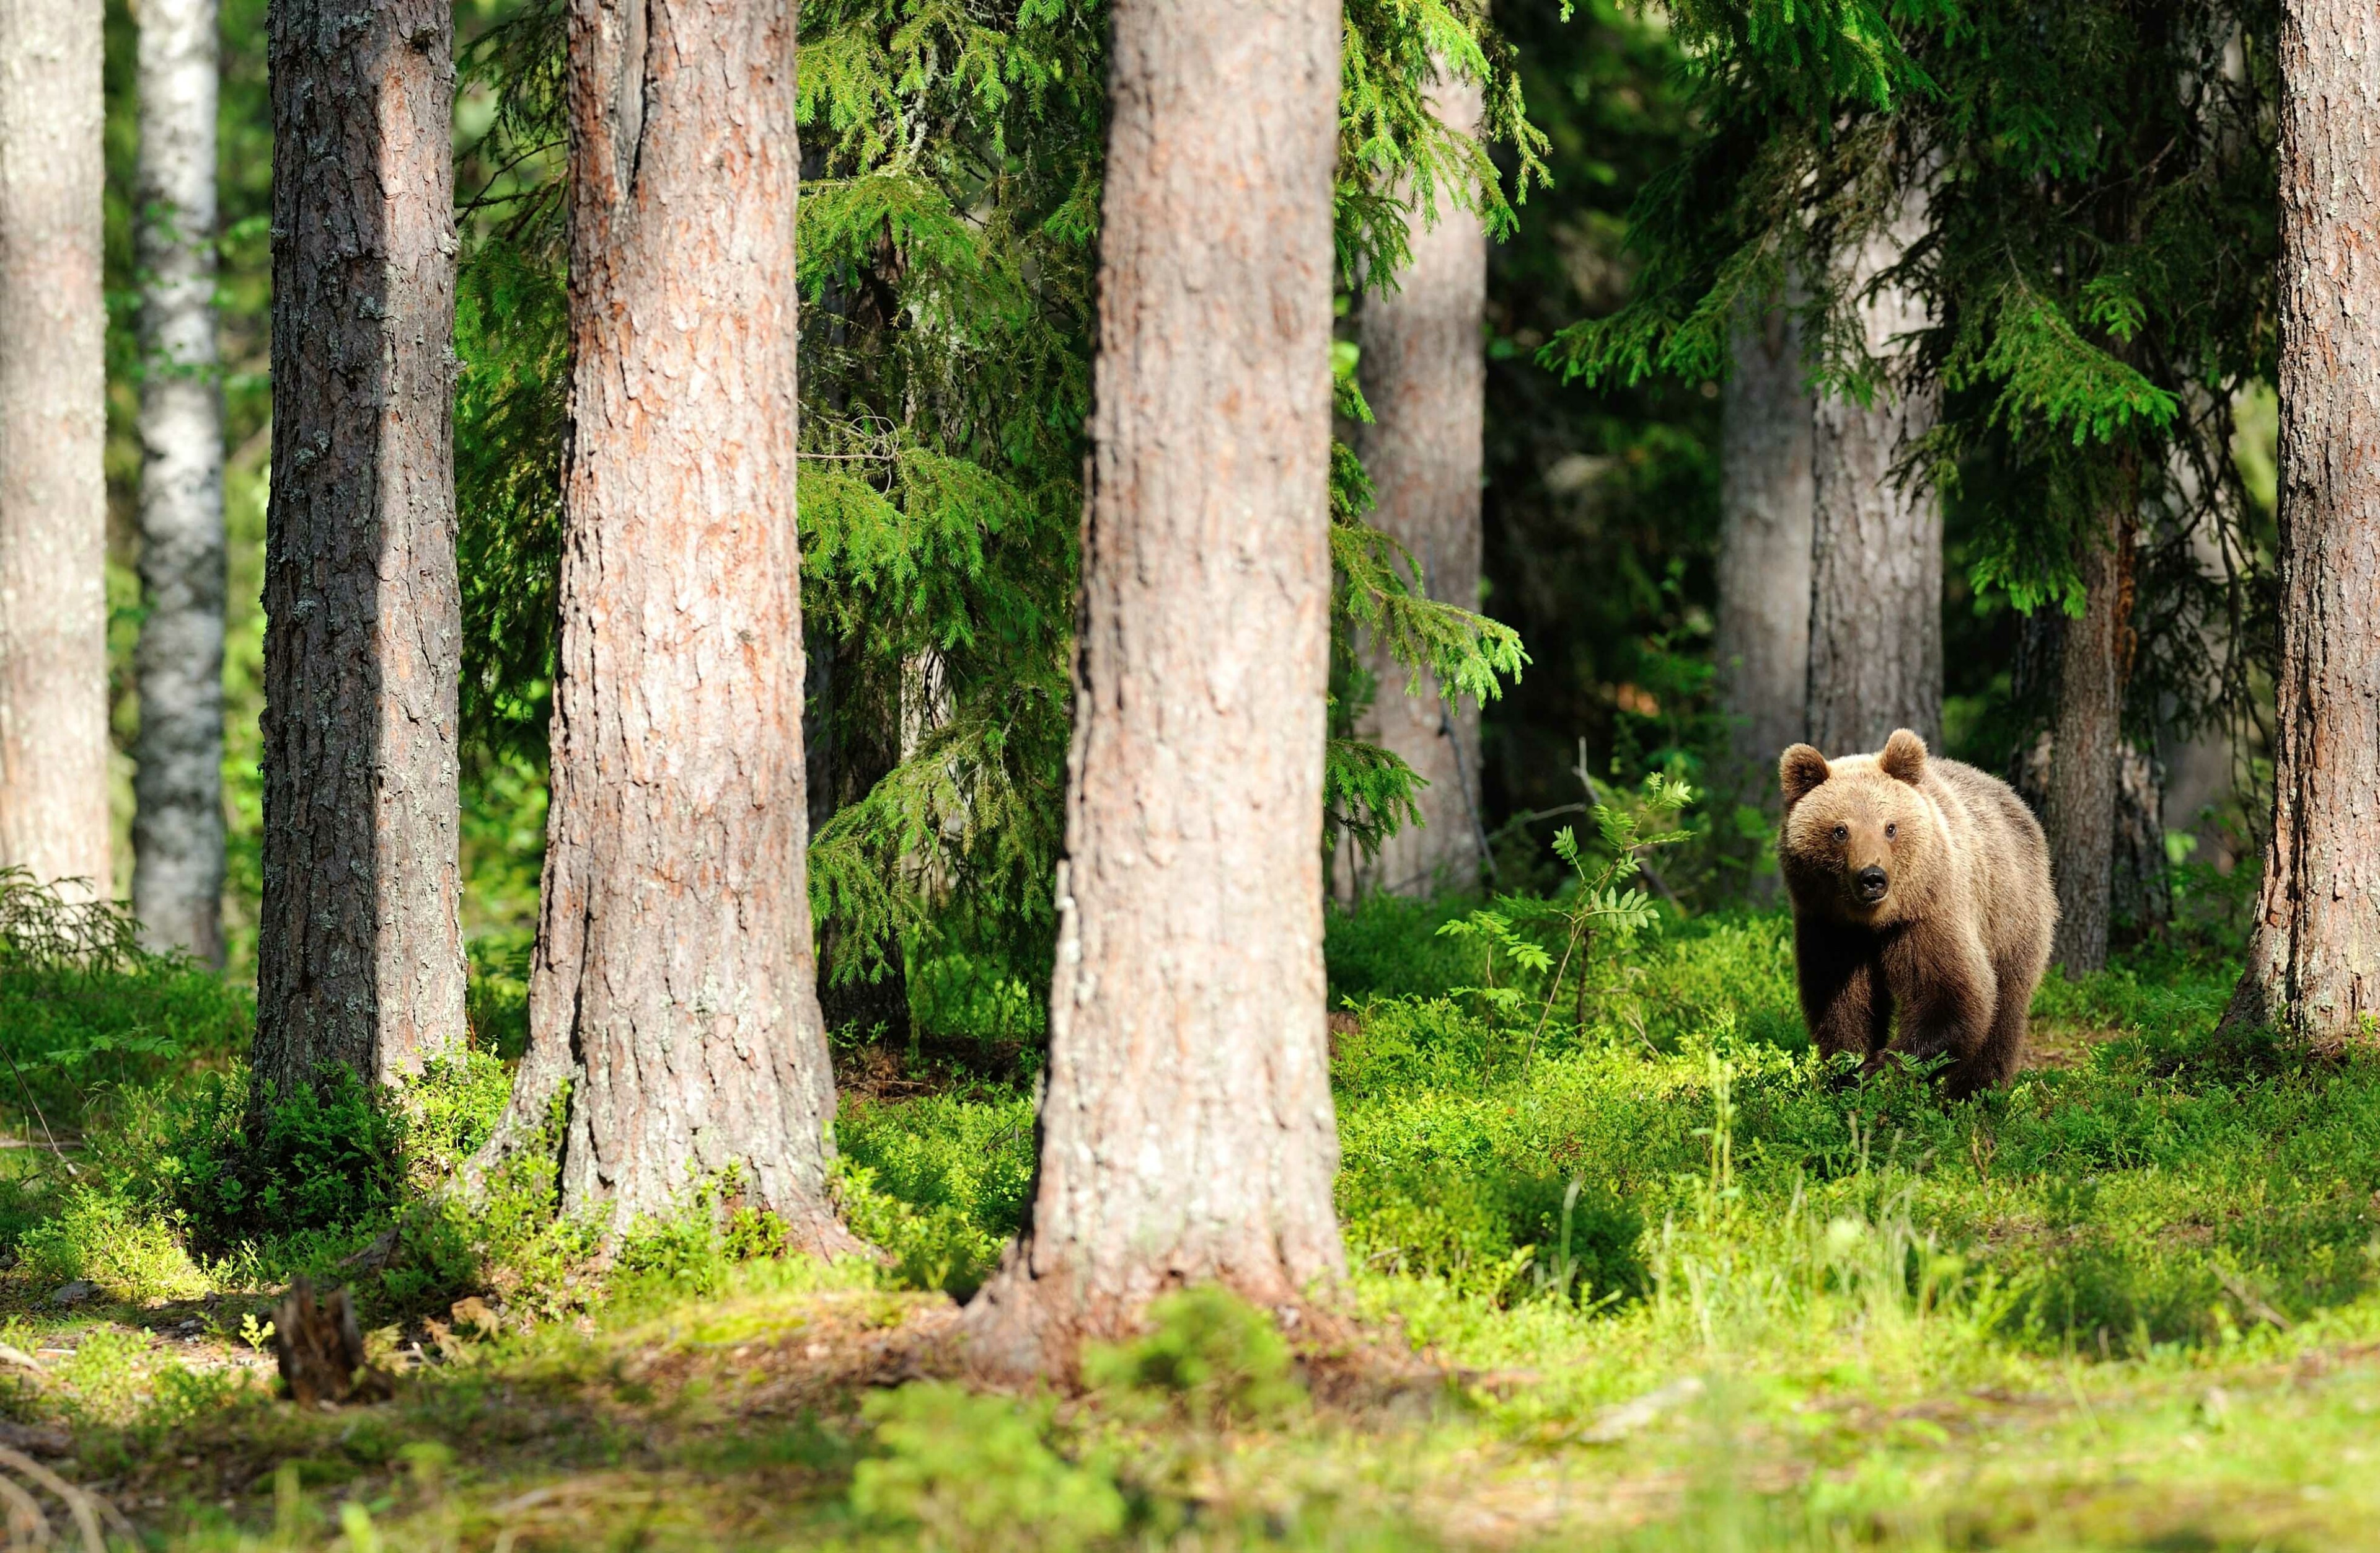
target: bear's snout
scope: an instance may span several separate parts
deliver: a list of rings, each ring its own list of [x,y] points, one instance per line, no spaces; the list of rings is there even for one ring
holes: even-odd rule
[[[1888,875],[1884,868],[1871,864],[1857,871],[1852,878],[1859,897],[1864,903],[1873,904],[1883,899],[1888,890]]]

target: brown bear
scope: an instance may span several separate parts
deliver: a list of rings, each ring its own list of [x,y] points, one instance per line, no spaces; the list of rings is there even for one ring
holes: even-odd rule
[[[1821,1053],[1855,1053],[1869,1071],[1880,1067],[1888,1045],[1920,1060],[1948,1054],[1953,1060],[1942,1076],[1949,1094],[1961,1098],[2006,1082],[2021,1058],[2030,1002],[2050,956],[2057,905],[2042,827],[2010,786],[1964,764],[1931,757],[1919,735],[1900,728],[1879,752],[1829,760],[1807,743],[1786,749],[1779,767],[1786,810],[1779,839],[1779,862],[1793,911],[1800,996],[1810,1032]]]

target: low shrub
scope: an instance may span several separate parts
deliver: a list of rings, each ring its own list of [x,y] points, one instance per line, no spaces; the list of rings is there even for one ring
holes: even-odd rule
[[[188,1070],[226,1062],[246,1046],[254,1019],[249,995],[185,956],[151,954],[140,946],[137,924],[119,904],[68,900],[19,868],[0,869],[0,1109],[18,1113],[18,1128],[37,1138],[85,1130],[106,1117],[116,1094]]]
[[[79,1278],[95,1284],[112,1298],[135,1304],[197,1296],[206,1290],[207,1280],[188,1254],[173,1220],[124,1197],[103,1185],[79,1183],[66,1190],[55,1211],[22,1234],[17,1249],[22,1265],[42,1289]]]
[[[872,1454],[856,1464],[849,1490],[849,1505],[859,1516],[887,1530],[921,1532],[927,1545],[960,1553],[1033,1547],[1063,1553],[1115,1536],[1126,1523],[1127,1505],[1111,1473],[1099,1466],[1070,1463],[1047,1442],[1050,1411],[1046,1403],[1023,1403],[998,1396],[981,1396],[947,1383],[917,1383],[867,1398],[861,1415],[871,1427]]]
[[[1475,954],[1438,934],[1440,927],[1475,903],[1468,896],[1430,899],[1376,893],[1364,896],[1351,909],[1330,909],[1325,918],[1325,955],[1331,1008],[1372,999],[1439,994],[1468,978]]]
[[[732,1270],[741,1264],[784,1255],[788,1242],[787,1228],[774,1214],[743,1204],[741,1175],[734,1171],[696,1183],[680,1204],[666,1214],[639,1216],[623,1235],[618,1250],[612,1298],[630,1304],[656,1304],[678,1298],[711,1299],[725,1287]]]
[[[1220,1286],[1208,1283],[1174,1292],[1153,1302],[1147,1312],[1148,1333],[1123,1343],[1087,1345],[1082,1357],[1083,1377],[1094,1387],[1130,1400],[1159,1400],[1207,1425],[1272,1423],[1303,1403],[1305,1394],[1292,1374],[1291,1351],[1269,1315]]]
[[[244,1067],[198,1075],[178,1088],[153,1091],[140,1098],[137,1125],[107,1144],[107,1174],[130,1185],[137,1199],[177,1214],[199,1248],[219,1251],[250,1240],[319,1229],[344,1229],[384,1220],[403,1199],[405,1121],[394,1108],[379,1103],[352,1074],[341,1070],[320,1091],[310,1087],[275,1097],[260,1117],[250,1112],[250,1083]]]
[[[987,1089],[971,1095],[943,1094],[901,1103],[849,1102],[837,1120],[838,1189],[843,1211],[853,1230],[891,1255],[896,1278],[914,1287],[941,1289],[964,1296],[980,1285],[996,1265],[1002,1246],[1022,1222],[1034,1171],[1032,1101],[1021,1094]]]

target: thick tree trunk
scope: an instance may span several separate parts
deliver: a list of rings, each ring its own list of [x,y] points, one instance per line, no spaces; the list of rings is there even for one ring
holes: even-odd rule
[[[1068,1368],[1080,1338],[1129,1329],[1154,1295],[1208,1279],[1276,1307],[1326,1290],[1344,1275],[1330,1192],[1339,1151],[1326,1068],[1320,850],[1330,592],[1326,496],[1330,425],[1331,222],[1340,24],[1337,0],[1221,0],[1206,7],[1123,0],[1115,6],[1080,637],[1050,1046],[1039,1114],[1040,1164],[1029,1226],[969,1315],[978,1361],[996,1369]]]
[[[1812,604],[1814,406],[1792,314],[1781,308],[1738,328],[1722,408],[1720,545],[1718,565],[1718,607],[1716,647],[1722,706],[1730,719],[1734,771],[1727,775],[1739,790],[1776,807],[1775,774],[1779,754],[1806,735]]]
[[[531,1042],[505,1135],[516,1147],[567,1084],[562,1203],[619,1229],[683,1203],[696,1179],[738,1175],[747,1203],[781,1215],[798,1243],[823,1250],[845,1243],[827,1199],[833,1092],[817,995],[806,864],[808,830],[801,720],[805,677],[795,524],[795,9],[791,0],[650,1],[622,8],[602,0],[573,0],[569,18],[573,378],[549,830],[540,938],[530,991]]]
[[[264,825],[255,1068],[260,1097],[342,1068],[381,1083],[397,1081],[464,1036],[465,967],[459,930],[457,700],[460,633],[451,437],[455,262],[450,124],[454,78],[450,8],[437,0],[273,0],[268,32],[275,134],[273,293],[273,458],[265,564]]]
[[[1486,236],[1476,217],[1442,195],[1434,226],[1418,214],[1411,236],[1412,261],[1396,284],[1369,289],[1360,309],[1360,383],[1376,422],[1358,431],[1357,447],[1378,494],[1371,521],[1411,551],[1428,596],[1475,610],[1479,605],[1485,372]],[[1403,693],[1411,671],[1368,638],[1358,646],[1378,692],[1357,731],[1403,760],[1429,785],[1418,792],[1419,819],[1386,840],[1371,863],[1358,866],[1352,846],[1342,873],[1351,883],[1405,894],[1476,886],[1483,862],[1480,824],[1480,708],[1461,696],[1449,703],[1427,676],[1415,694]],[[1483,113],[1482,88],[1475,82],[1441,78],[1432,92],[1433,109],[1450,129],[1475,134]]]
[[[141,715],[136,748],[133,903],[152,947],[184,948],[210,964],[223,963],[220,904],[225,868],[225,828],[221,792],[225,564],[223,497],[223,426],[213,307],[218,11],[213,0],[143,0],[139,11],[140,167],[137,198],[142,291],[140,569],[148,610],[136,659]]]
[[[2065,620],[2060,634],[2058,689],[2045,822],[2059,911],[2053,959],[2070,977],[2096,971],[2106,965],[2110,923],[2125,681],[2129,666],[2133,586],[2132,491],[2127,483],[2124,500],[2110,508],[2112,520],[2086,548],[2080,566],[2086,591],[2086,615]]]
[[[1895,384],[1880,389],[1866,408],[1849,397],[1823,397],[1815,408],[1813,456],[1813,545],[1807,708],[1809,740],[1829,754],[1878,750],[1892,730],[1905,726],[1939,746],[1944,679],[1941,619],[1942,520],[1937,494],[1919,483],[1895,480],[1896,461],[1934,425],[1939,396],[1933,386]],[[1922,298],[1900,287],[1867,289],[1925,231],[1925,200],[1912,189],[1891,226],[1875,233],[1846,259],[1841,283],[1864,297],[1859,306],[1870,354],[1890,362],[1905,354],[1897,340],[1929,324]]]
[[[2285,0],[2281,28],[2281,303],[2279,479],[2281,666],[2277,682],[2275,820],[2246,971],[2227,1019],[2237,1022],[2277,1023],[2301,1043],[2325,1052],[2380,1032],[2380,278],[2371,239],[2380,217],[2380,11],[2353,0]]]
[[[103,300],[102,280],[103,115],[101,6],[87,0],[0,0],[0,866],[24,866],[42,880],[82,879],[102,898],[114,895],[109,818],[105,570]]]

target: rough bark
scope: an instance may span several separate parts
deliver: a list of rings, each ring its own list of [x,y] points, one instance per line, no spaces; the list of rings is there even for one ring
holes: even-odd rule
[[[2380,257],[2372,243],[2380,208],[2380,10],[2350,0],[2285,0],[2281,20],[2279,466],[2281,664],[2277,687],[2274,824],[2246,969],[2227,1019],[2277,1025],[2304,1046],[2325,1051],[2380,1033]]]
[[[455,263],[450,127],[454,76],[450,8],[435,0],[273,0],[268,24],[274,126],[273,448],[264,577],[263,856],[255,1066],[260,1096],[344,1069],[378,1082],[395,1082],[463,1036],[465,970],[459,926],[457,698],[460,635],[451,434]]]
[[[1939,746],[1944,680],[1941,624],[1942,520],[1937,494],[1918,482],[1895,479],[1894,465],[1936,420],[1939,394],[1930,385],[1897,382],[1879,389],[1866,407],[1847,397],[1822,396],[1815,409],[1813,450],[1813,536],[1807,705],[1808,740],[1830,755],[1879,749],[1893,728],[1906,727]],[[1903,337],[1929,324],[1923,299],[1903,287],[1873,285],[1925,230],[1926,212],[1922,190],[1911,190],[1893,221],[1843,257],[1840,281],[1855,294],[1870,353],[1890,363],[1904,357]]]
[[[1330,1193],[1339,1152],[1326,1069],[1320,851],[1330,578],[1327,536],[1332,190],[1340,15],[1336,0],[1221,0],[1207,7],[1124,0],[1113,11],[1108,149],[1066,847],[1058,883],[1060,926],[1031,1223],[968,1315],[978,1361],[994,1369],[1066,1368],[1081,1338],[1129,1329],[1150,1299],[1172,1287],[1213,1279],[1278,1307],[1335,1285],[1345,1264]]]
[[[43,880],[81,879],[99,896],[111,896],[104,577],[104,310],[102,282],[103,114],[101,7],[85,0],[0,0],[0,865],[23,866]]]
[[[2172,894],[2162,810],[2170,793],[2163,765],[2153,753],[2129,740],[2116,745],[2107,938],[2111,947],[2125,941],[2126,935],[2147,935],[2168,924],[2172,919]],[[2054,728],[2043,725],[2015,748],[2006,778],[2038,818],[2048,812],[2056,748]],[[2026,679],[2025,658],[2051,654],[2038,694],[2056,697],[2057,655],[2063,645],[2063,614],[2044,609],[2029,621],[2021,638],[2017,686]],[[2013,697],[2020,707],[2029,703],[2021,687]]]
[[[1481,488],[1484,451],[1486,235],[1475,216],[1442,197],[1434,226],[1417,217],[1411,235],[1412,262],[1395,281],[1368,290],[1359,312],[1359,381],[1376,421],[1357,431],[1357,449],[1375,486],[1377,504],[1369,520],[1408,548],[1428,597],[1476,609],[1482,567]],[[1368,864],[1350,847],[1337,875],[1351,886],[1413,894],[1476,885],[1483,863],[1480,823],[1480,710],[1475,700],[1444,698],[1430,677],[1408,695],[1409,669],[1368,637],[1357,648],[1378,684],[1378,694],[1357,732],[1402,759],[1428,784],[1415,795],[1420,817],[1386,840]],[[1452,130],[1474,134],[1484,111],[1479,84],[1442,77],[1430,94],[1434,113]]]
[[[1730,718],[1734,783],[1776,807],[1775,773],[1782,750],[1806,737],[1812,608],[1814,403],[1805,377],[1797,326],[1791,313],[1780,308],[1736,330],[1732,366],[1722,401],[1721,513],[1716,651],[1722,708]]]
[[[136,744],[133,902],[147,941],[155,948],[184,948],[211,965],[223,963],[220,904],[225,868],[225,828],[221,792],[225,563],[223,496],[223,426],[214,312],[216,200],[217,7],[213,0],[142,0],[138,49],[140,142],[137,195],[143,365],[139,426],[143,454],[140,498],[140,570],[147,607],[136,663],[141,716]]]
[[[2132,492],[2127,484],[2126,499],[2080,558],[2087,602],[2083,618],[2065,620],[2060,635],[2058,690],[2045,824],[2060,908],[2052,959],[2070,976],[2101,970],[2106,964],[2110,923],[2124,693],[2131,653],[2133,593]]]
[[[567,1086],[561,1180],[564,1206],[620,1228],[682,1203],[696,1179],[739,1176],[747,1203],[780,1214],[797,1241],[820,1250],[846,1243],[827,1201],[833,1090],[817,995],[806,864],[808,831],[802,727],[805,675],[795,525],[795,11],[791,0],[573,2],[568,22],[573,369],[548,850],[530,999],[531,1041],[501,1148],[531,1137]]]

